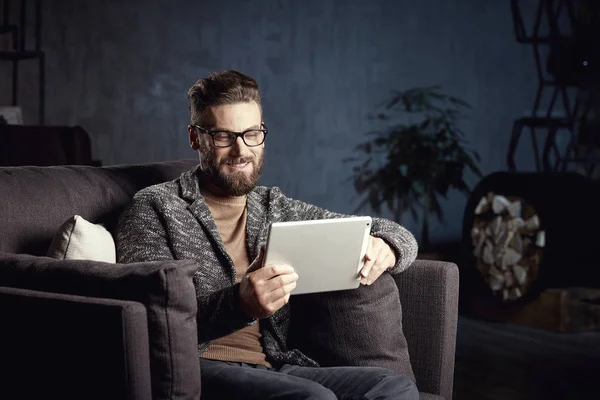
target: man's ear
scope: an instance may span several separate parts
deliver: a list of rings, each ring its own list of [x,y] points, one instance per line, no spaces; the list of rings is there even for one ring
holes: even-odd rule
[[[199,149],[199,136],[196,130],[193,126],[189,125],[188,124],[188,128],[189,142],[190,146],[193,150],[198,151]]]

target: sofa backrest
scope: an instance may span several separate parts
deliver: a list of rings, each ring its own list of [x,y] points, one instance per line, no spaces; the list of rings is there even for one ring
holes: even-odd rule
[[[16,167],[0,167],[0,252],[37,255],[45,255],[54,235],[65,220],[76,214],[93,223],[103,223],[111,233],[119,216],[136,192],[148,186],[177,178],[182,173],[198,164],[197,159],[165,162],[101,167],[84,166]]]

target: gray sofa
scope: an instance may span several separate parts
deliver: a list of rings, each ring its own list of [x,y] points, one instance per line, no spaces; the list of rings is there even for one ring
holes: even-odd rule
[[[195,165],[195,161],[183,161],[102,167],[79,166],[31,167],[0,167],[0,370],[4,371],[0,382],[0,398],[123,399],[167,398],[172,399],[199,398],[201,393],[195,315],[197,308],[192,280],[195,264],[186,260],[118,265],[91,261],[55,260],[44,256],[57,229],[68,218],[77,213],[93,223],[103,223],[111,231],[118,217],[135,192],[147,186],[175,178]],[[451,399],[452,395],[458,296],[458,267],[452,263],[418,260],[405,272],[394,278],[402,304],[403,328],[414,373],[423,399]],[[399,315],[400,310],[385,310]]]

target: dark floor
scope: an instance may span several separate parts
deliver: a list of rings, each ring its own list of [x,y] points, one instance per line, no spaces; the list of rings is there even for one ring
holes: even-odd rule
[[[600,332],[569,334],[552,333],[526,327],[482,321],[460,316],[457,339],[454,394],[454,400],[486,400],[589,399],[600,400]]]

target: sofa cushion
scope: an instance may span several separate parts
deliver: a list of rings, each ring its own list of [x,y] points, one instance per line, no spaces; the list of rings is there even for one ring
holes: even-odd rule
[[[111,234],[103,225],[90,223],[82,217],[78,215],[74,215],[63,223],[54,237],[47,254],[50,257],[59,259],[100,261],[110,263],[116,263],[116,252],[114,239]]]
[[[397,284],[389,273],[385,273],[371,285],[350,290],[292,296],[291,301],[290,347],[297,348],[316,361],[322,366],[339,366],[343,365],[384,367],[402,373],[415,380],[402,327],[402,313]]]
[[[200,370],[197,347],[197,334],[196,317],[197,307],[195,290],[192,279],[198,265],[191,261],[173,261],[120,264],[111,264],[91,261],[71,260],[56,260],[50,258],[0,253],[0,286],[13,287],[41,291],[93,297],[136,301],[145,305],[147,309],[153,399],[198,399],[200,395]]]
[[[111,233],[119,216],[127,206],[136,192],[148,186],[177,178],[185,171],[193,168],[198,163],[198,159],[155,163],[99,167],[82,166],[22,167],[0,167],[0,252],[23,253],[41,256],[46,255],[51,242],[58,228],[66,219],[76,214],[96,223],[102,223]]]

